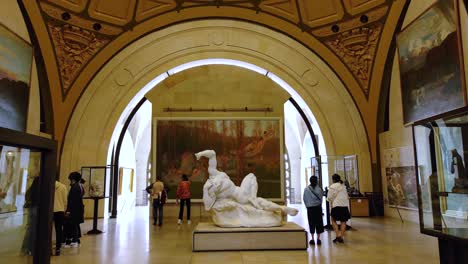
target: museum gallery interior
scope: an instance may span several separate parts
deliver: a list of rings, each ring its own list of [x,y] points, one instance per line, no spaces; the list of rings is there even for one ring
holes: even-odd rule
[[[0,258],[2,263],[414,263],[468,263],[468,0],[27,0],[2,0],[0,4]]]

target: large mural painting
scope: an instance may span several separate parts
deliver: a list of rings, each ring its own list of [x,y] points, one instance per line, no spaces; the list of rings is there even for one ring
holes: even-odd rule
[[[207,149],[213,149],[217,152],[218,169],[227,173],[236,184],[240,185],[245,175],[252,173],[256,174],[259,187],[258,196],[268,198],[282,198],[281,155],[280,119],[260,119],[256,120],[156,120],[156,175],[162,177],[163,181],[169,188],[168,197],[175,198],[176,187],[181,180],[182,173],[188,175],[192,183],[191,188],[192,198],[201,200],[203,184],[208,179],[208,159],[196,160],[194,153]]]

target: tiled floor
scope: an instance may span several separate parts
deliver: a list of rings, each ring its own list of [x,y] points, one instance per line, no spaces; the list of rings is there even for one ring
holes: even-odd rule
[[[82,264],[103,263],[127,263],[136,264],[145,263],[170,264],[198,263],[202,264],[259,263],[277,264],[282,263],[394,263],[402,264],[407,263],[438,263],[438,248],[436,239],[420,234],[418,225],[409,223],[402,223],[396,220],[387,218],[353,218],[351,224],[355,230],[347,232],[345,244],[334,245],[331,241],[335,236],[330,232],[324,232],[321,246],[310,246],[308,250],[294,251],[253,251],[192,253],[191,247],[192,230],[201,219],[194,218],[191,225],[184,224],[177,226],[175,218],[166,219],[162,227],[153,226],[149,220],[147,207],[137,207],[134,211],[123,214],[117,219],[102,220],[100,227],[104,229],[105,233],[97,236],[83,235],[81,248],[62,249],[62,256],[52,256],[52,263],[62,263],[67,264],[78,263]],[[298,216],[290,219],[301,225],[306,227],[302,211]],[[92,223],[88,221],[82,228],[83,232],[90,229]]]

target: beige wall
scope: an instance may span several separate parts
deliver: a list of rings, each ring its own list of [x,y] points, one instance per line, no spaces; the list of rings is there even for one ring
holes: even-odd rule
[[[0,23],[7,27],[10,30],[14,32],[22,38],[28,43],[31,44],[29,36],[26,25],[23,19],[23,17],[16,0],[3,0],[1,5],[0,12]],[[40,108],[39,87],[35,61],[33,60],[30,85],[29,100],[29,104],[27,120],[27,133],[39,135],[40,125]]]
[[[385,206],[385,214],[389,216],[399,218],[398,212],[393,208],[388,207],[387,184],[387,180],[385,174],[385,162],[384,157],[385,150],[396,148],[407,148],[407,150],[411,150],[411,155],[413,155],[413,143],[411,126],[404,127],[403,122],[403,114],[402,112],[400,76],[398,60],[398,54],[396,54],[393,64],[390,92],[390,102],[389,131],[379,134],[380,146],[380,157],[382,166],[381,171],[384,196],[386,205]],[[405,18],[402,27],[403,28],[410,23],[434,3],[436,1],[430,0],[432,1],[411,1]],[[400,212],[404,220],[415,222],[419,222],[418,214],[417,210],[412,210],[400,209]],[[462,19],[462,30],[465,40],[464,47],[467,47],[468,39],[468,21],[464,7],[464,6],[461,7]],[[468,49],[465,52],[465,65],[468,65]],[[462,4],[463,0],[459,2]]]
[[[280,87],[267,77],[252,71],[235,66],[217,65],[207,65],[186,70],[169,77],[145,95],[152,102],[153,108],[153,117],[269,117],[278,117],[283,118],[284,103],[289,99],[290,95]],[[269,107],[273,109],[273,112],[166,112],[162,110],[167,107],[176,108],[213,108],[217,109],[230,108],[264,108]]]

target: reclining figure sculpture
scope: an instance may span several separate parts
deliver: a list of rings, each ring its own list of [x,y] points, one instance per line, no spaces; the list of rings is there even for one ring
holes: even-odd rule
[[[214,150],[205,150],[195,154],[198,161],[201,157],[205,157],[209,159],[208,170],[209,178],[204,185],[203,190],[203,199],[205,210],[211,211],[213,220],[216,225],[223,227],[264,227],[281,226],[282,222],[282,212],[293,216],[299,213],[297,209],[279,205],[260,197],[257,197],[258,184],[255,175],[251,173],[245,176],[240,186],[234,184],[226,173],[217,170],[216,154]]]

